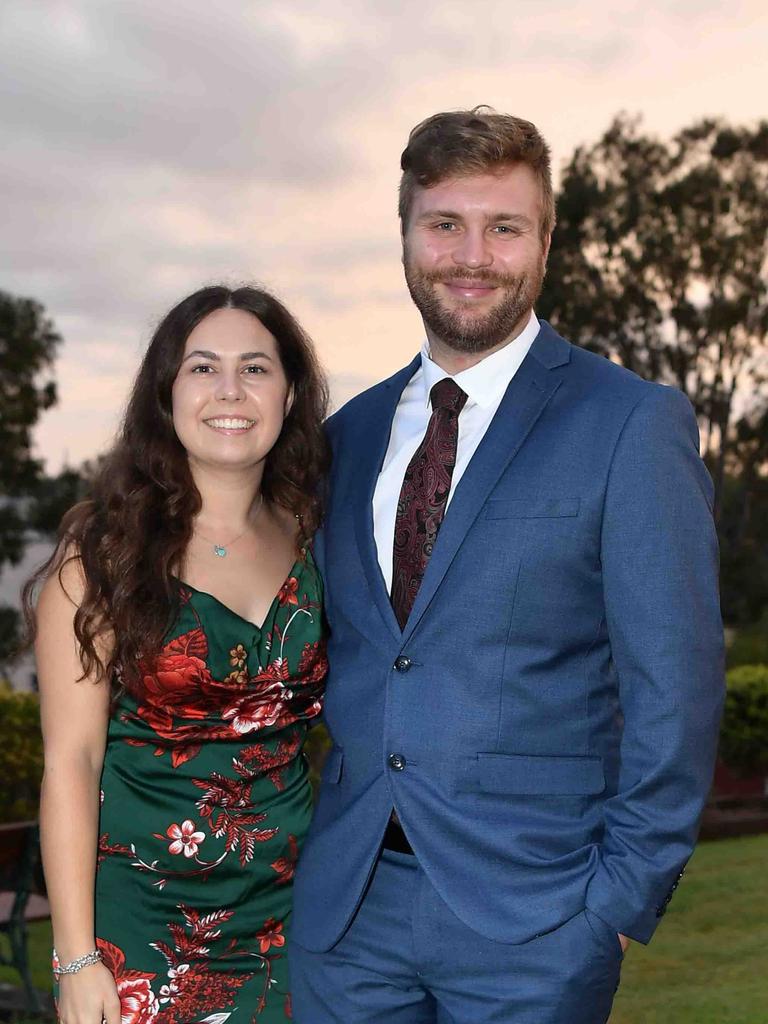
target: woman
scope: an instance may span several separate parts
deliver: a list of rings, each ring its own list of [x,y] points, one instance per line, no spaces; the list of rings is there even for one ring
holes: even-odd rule
[[[325,668],[320,581],[307,544],[319,521],[318,491],[328,457],[321,427],[327,394],[308,339],[282,304],[256,288],[207,287],[181,301],[158,326],[137,377],[119,441],[98,472],[91,500],[73,508],[64,519],[60,549],[32,582],[44,580],[36,612],[36,644],[45,753],[41,808],[43,858],[52,912],[60,1020],[66,1024],[224,1024],[227,1020],[271,1022],[291,1017],[284,951],[294,863],[308,823],[312,800],[301,746],[309,721],[318,714]]]

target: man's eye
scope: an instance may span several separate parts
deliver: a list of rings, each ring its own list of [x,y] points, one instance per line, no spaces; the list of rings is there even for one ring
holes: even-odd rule
[[[454,229],[456,225],[451,222],[441,222],[436,225],[438,230],[443,231],[450,231]]]
[[[503,234],[516,234],[517,230],[508,225],[496,225],[495,229],[498,233]]]

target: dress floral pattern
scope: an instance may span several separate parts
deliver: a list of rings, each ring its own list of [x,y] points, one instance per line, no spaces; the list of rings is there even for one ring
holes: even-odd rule
[[[179,583],[181,604],[179,617],[155,663],[142,666],[145,689],[141,702],[124,694],[111,721],[103,773],[96,897],[97,943],[120,991],[123,1024],[225,1024],[228,1020],[269,1024],[291,1018],[285,951],[294,867],[311,814],[311,792],[301,747],[309,722],[319,714],[326,663],[321,614],[321,582],[310,553],[306,553],[294,566],[259,628],[208,594]]]

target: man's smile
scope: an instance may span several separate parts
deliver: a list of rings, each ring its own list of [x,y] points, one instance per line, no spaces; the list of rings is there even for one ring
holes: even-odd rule
[[[490,295],[497,289],[497,285],[484,281],[475,281],[457,278],[453,278],[441,282],[449,293],[455,297],[463,299],[469,299],[484,298]]]

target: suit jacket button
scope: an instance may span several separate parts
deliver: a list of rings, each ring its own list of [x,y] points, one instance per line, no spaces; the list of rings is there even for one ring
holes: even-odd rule
[[[388,763],[391,769],[395,771],[401,771],[405,769],[406,765],[406,759],[400,754],[393,753],[388,756]]]
[[[410,658],[404,655],[399,655],[394,663],[395,670],[400,673],[407,673],[412,666],[412,662]]]

